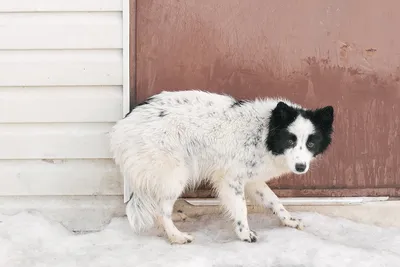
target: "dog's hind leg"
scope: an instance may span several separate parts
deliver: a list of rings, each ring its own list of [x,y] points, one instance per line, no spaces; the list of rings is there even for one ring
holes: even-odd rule
[[[162,196],[159,201],[160,210],[159,214],[157,218],[159,224],[163,227],[168,238],[171,244],[182,244],[191,243],[194,239],[194,237],[186,233],[181,232],[175,225],[172,220],[172,216],[173,208],[175,202],[182,193],[185,187],[186,183],[188,179],[188,172],[184,169],[179,168],[172,172],[171,177],[166,177],[165,184],[163,188],[161,188],[162,192]]]
[[[245,190],[250,199],[263,206],[272,210],[274,214],[276,214],[284,225],[289,227],[296,228],[302,230],[304,227],[303,223],[298,219],[292,217],[290,213],[286,210],[276,195],[269,187],[264,181],[256,181],[246,184]]]
[[[161,215],[159,215],[158,220],[159,222],[163,227],[171,244],[183,244],[190,243],[195,239],[192,235],[182,232],[176,227],[172,220],[172,216],[173,206],[176,200],[177,199],[167,199],[169,200],[164,200],[162,204],[161,205]]]
[[[247,209],[245,197],[244,192],[244,187],[242,183],[236,180],[232,181],[222,180],[218,185],[217,189],[222,203],[231,217],[234,221],[234,225],[236,234],[242,241],[251,242],[257,242],[257,234],[249,228],[247,214]]]

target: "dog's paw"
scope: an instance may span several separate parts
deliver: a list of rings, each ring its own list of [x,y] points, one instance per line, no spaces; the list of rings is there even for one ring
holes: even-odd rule
[[[173,244],[186,244],[191,243],[194,239],[195,238],[191,235],[186,233],[181,233],[178,235],[173,235],[168,237],[170,243]]]
[[[303,230],[304,229],[304,225],[302,221],[299,219],[291,217],[287,217],[289,218],[286,218],[282,221],[283,225],[288,227],[295,228],[299,230]]]
[[[246,230],[241,230],[243,231],[238,233],[238,237],[243,241],[251,243],[257,242],[258,238],[257,233],[254,231],[250,230],[244,231]]]

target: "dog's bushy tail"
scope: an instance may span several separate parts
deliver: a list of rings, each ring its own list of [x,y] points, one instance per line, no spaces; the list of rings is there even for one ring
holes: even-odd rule
[[[126,206],[126,214],[131,227],[135,233],[138,233],[147,230],[153,226],[157,210],[157,206],[154,200],[150,197],[143,194],[138,194],[132,193],[131,197]]]

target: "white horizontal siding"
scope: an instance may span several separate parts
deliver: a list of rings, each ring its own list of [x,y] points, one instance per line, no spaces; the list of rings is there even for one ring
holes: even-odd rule
[[[25,123],[23,124],[0,124],[0,159],[63,159],[110,158],[108,133],[114,123],[70,123],[32,124]]]
[[[4,1],[0,1],[0,12],[25,12],[52,11],[54,12],[59,11],[122,11],[122,0],[16,0],[8,1],[2,0]]]
[[[108,132],[116,121],[122,118],[123,92],[123,60],[122,56],[123,39],[122,0],[17,0],[13,1],[0,1],[0,179],[0,196],[67,196],[122,195],[123,181],[110,157]]]
[[[1,35],[0,49],[30,49],[101,49],[122,48],[122,16],[121,12],[82,12],[78,13],[0,13],[0,37]]]
[[[7,196],[19,196],[30,195],[34,196],[47,195],[122,195],[123,182],[115,166],[111,160],[5,160],[0,162],[0,195]]]
[[[116,50],[27,50],[0,51],[0,86],[53,86],[68,85],[72,86],[81,85],[122,85],[122,50]]]
[[[50,122],[115,122],[121,118],[122,110],[122,86],[100,86],[84,87],[80,86],[70,87],[0,87],[0,123],[39,123]]]

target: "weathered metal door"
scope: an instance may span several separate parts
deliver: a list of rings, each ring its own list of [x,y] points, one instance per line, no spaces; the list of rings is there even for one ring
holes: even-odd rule
[[[324,157],[304,176],[289,176],[271,184],[280,196],[334,196],[383,195],[400,196],[400,178],[397,170],[400,163],[400,138],[398,133],[400,129],[400,37],[398,33],[400,1],[394,0],[381,1],[371,0],[291,0],[287,1],[243,0],[137,0],[133,6],[132,21],[137,23],[132,27],[132,40],[136,46],[136,53],[132,60],[133,102],[140,101],[164,89],[177,90],[196,88],[228,93],[238,98],[252,98],[258,96],[282,96],[309,107],[334,105],[336,113],[334,144]],[[201,190],[191,196],[208,196],[208,191]]]

